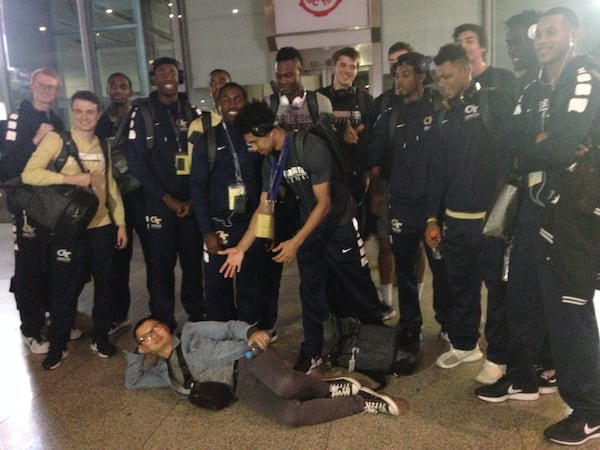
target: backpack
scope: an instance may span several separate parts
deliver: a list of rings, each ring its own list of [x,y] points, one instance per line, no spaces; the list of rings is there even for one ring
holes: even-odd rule
[[[120,192],[124,195],[135,191],[141,187],[141,182],[133,175],[129,169],[126,155],[129,144],[128,135],[127,131],[130,123],[130,114],[126,114],[120,121],[114,136],[111,140],[111,168],[114,179],[118,186]],[[132,104],[138,106],[138,110],[142,114],[146,127],[150,126],[153,131],[153,119],[148,105],[144,106],[144,102],[139,101],[140,99],[136,99]],[[150,140],[153,147],[153,135]]]
[[[351,372],[358,371],[367,375],[377,381],[385,380],[385,376],[390,374],[399,375],[409,375],[413,373],[417,365],[418,355],[405,349],[401,345],[397,328],[391,328],[384,325],[362,324],[358,319],[350,317],[339,318],[333,315],[334,345],[328,356],[329,361],[335,365],[346,368]]]
[[[193,145],[199,136],[206,135],[209,173],[212,172],[215,162],[217,149],[215,128],[212,125],[212,117],[210,111],[203,111],[200,117],[203,125],[203,131],[195,130],[190,130],[191,132],[188,137],[188,142]]]

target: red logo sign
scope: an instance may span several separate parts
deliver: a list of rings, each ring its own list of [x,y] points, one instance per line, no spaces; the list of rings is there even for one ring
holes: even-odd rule
[[[318,17],[322,17],[327,15],[337,8],[341,4],[342,0],[300,0],[300,6],[313,15]]]

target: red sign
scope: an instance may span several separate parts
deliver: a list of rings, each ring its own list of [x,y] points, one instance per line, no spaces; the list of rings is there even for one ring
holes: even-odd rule
[[[300,0],[300,6],[313,15],[318,17],[322,17],[327,15],[337,8],[341,4],[342,0]]]

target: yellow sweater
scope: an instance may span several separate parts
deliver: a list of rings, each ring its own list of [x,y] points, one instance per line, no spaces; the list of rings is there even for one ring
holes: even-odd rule
[[[91,142],[83,139],[75,130],[70,130],[73,140],[77,147],[80,159],[83,165],[92,174],[92,187],[99,200],[99,207],[88,228],[95,228],[107,225],[112,223],[111,214],[114,219],[115,225],[125,225],[124,209],[121,196],[116,183],[112,176],[112,171],[108,169],[108,177],[106,175],[107,167],[110,168],[110,164],[106,162],[99,141],[96,135]],[[64,184],[64,175],[73,175],[81,172],[76,160],[70,155],[60,173],[47,169],[48,164],[57,158],[63,146],[63,141],[57,132],[49,132],[38,145],[27,164],[21,176],[24,183],[34,185],[41,185]],[[108,189],[106,183],[108,178]]]

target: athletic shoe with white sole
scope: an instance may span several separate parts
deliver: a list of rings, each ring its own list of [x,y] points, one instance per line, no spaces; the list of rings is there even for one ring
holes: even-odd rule
[[[487,359],[484,362],[482,369],[476,377],[475,380],[480,383],[490,385],[498,381],[501,377],[505,375],[506,371],[506,365],[502,364],[497,364]]]
[[[364,400],[364,412],[374,414],[387,414],[395,416],[399,416],[399,408],[393,399],[386,395],[380,394],[366,387],[363,387],[359,390],[358,395],[362,396]]]
[[[499,403],[510,399],[528,401],[537,400],[539,396],[538,388],[536,384],[528,385],[525,383],[521,383],[506,376],[504,376],[493,384],[487,386],[483,386],[476,389],[475,393],[479,399],[493,403]]]
[[[472,350],[462,350],[456,349],[451,345],[449,351],[444,353],[437,358],[436,363],[437,366],[445,369],[453,368],[463,363],[476,361],[482,358],[483,354],[477,344]]]

